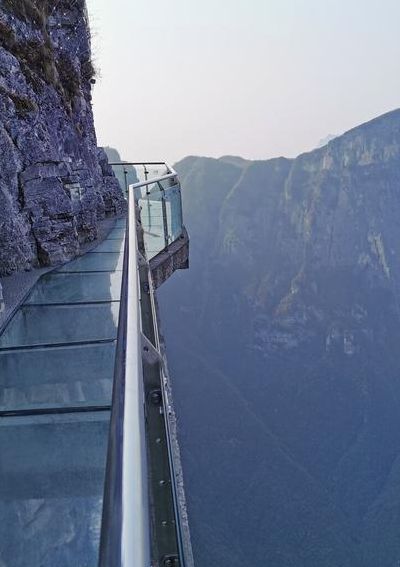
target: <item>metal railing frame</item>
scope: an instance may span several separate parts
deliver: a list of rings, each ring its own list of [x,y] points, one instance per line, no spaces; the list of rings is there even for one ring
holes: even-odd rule
[[[138,206],[135,196],[138,188],[172,179],[180,187],[176,172],[166,164],[168,174],[129,186],[128,203],[127,236],[125,242],[124,261],[112,407],[107,460],[99,561],[99,567],[153,567],[152,559],[159,565],[185,567],[185,561],[182,540],[182,532],[173,453],[170,436],[168,395],[164,387],[165,381],[157,320],[156,305],[150,267],[138,240],[141,228],[138,218]],[[154,557],[154,536],[151,525],[154,514],[151,508],[149,465],[150,454],[145,423],[149,420],[144,371],[149,363],[158,375],[162,398],[161,408],[164,421],[169,470],[169,477],[173,506],[173,529],[175,536],[171,546],[171,555],[165,552],[165,542],[163,542],[163,556]],[[143,306],[150,300],[150,316],[146,317],[146,327],[152,321],[153,330],[146,337],[143,331]],[[131,162],[117,165],[139,165]]]
[[[140,298],[140,288],[138,270],[138,251],[135,200],[132,192],[129,196],[128,211],[127,235],[125,242],[124,262],[113,394],[103,507],[102,529],[99,562],[100,567],[134,566],[151,567],[148,489],[147,455],[144,406]]]
[[[146,178],[145,181],[138,182],[129,186],[129,191],[132,190],[136,194],[138,190],[151,185],[157,185],[162,196],[161,200],[162,208],[163,221],[164,241],[165,247],[166,249],[171,242],[169,237],[166,207],[166,200],[165,196],[166,188],[163,187],[162,183],[166,181],[170,181],[170,187],[176,186],[180,189],[180,184],[177,172],[166,162],[125,162],[112,162],[108,164],[113,167],[120,166],[140,166],[144,168]],[[164,165],[168,173],[160,176],[149,179],[147,179],[147,166],[152,165]],[[182,220],[183,218],[182,203],[180,203],[180,216]],[[146,194],[148,195],[151,193],[146,190]],[[127,173],[124,168],[124,173]]]

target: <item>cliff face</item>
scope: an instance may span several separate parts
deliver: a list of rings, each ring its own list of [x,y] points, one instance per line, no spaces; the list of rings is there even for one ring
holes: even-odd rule
[[[191,271],[159,291],[177,411],[181,421],[181,444],[195,554],[199,567],[210,561],[222,567],[242,564],[317,567],[323,566],[392,567],[399,558],[400,501],[397,488],[400,481],[400,362],[397,351],[400,338],[400,111],[394,111],[336,138],[326,146],[292,160],[280,158],[257,163],[226,157],[219,160],[190,157],[177,164],[184,192],[185,221],[191,236]]]
[[[0,276],[39,265],[49,265],[70,259],[78,253],[80,244],[96,238],[98,220],[122,211],[124,203],[119,185],[108,165],[104,152],[97,148],[91,104],[91,89],[94,72],[91,60],[89,30],[84,0],[0,0]]]

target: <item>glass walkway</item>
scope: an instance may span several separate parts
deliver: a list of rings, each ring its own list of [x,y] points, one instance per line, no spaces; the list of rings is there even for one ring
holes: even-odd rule
[[[189,531],[181,520],[184,503],[183,486],[179,485],[180,463],[177,454],[169,393],[157,322],[157,311],[151,261],[155,260],[161,283],[176,269],[187,267],[188,238],[183,225],[180,186],[176,172],[164,164],[160,175],[148,179],[148,169],[144,165],[145,179],[129,187],[128,218],[117,220],[107,238],[86,254],[42,276],[16,311],[0,337],[0,567],[109,567],[192,566]]]
[[[1,565],[13,567],[26,566],[67,566],[92,567],[97,564],[115,353],[121,284],[123,251],[126,220],[118,220],[115,227],[101,244],[91,252],[42,277],[14,316],[0,339],[0,518]]]

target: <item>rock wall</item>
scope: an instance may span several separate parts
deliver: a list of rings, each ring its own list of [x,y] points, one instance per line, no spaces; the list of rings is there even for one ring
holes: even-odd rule
[[[19,270],[66,261],[78,254],[82,243],[96,239],[98,221],[104,217],[121,213],[125,206],[120,187],[109,166],[104,152],[97,147],[91,103],[91,89],[95,81],[90,48],[90,35],[85,0],[0,0],[0,276]]]

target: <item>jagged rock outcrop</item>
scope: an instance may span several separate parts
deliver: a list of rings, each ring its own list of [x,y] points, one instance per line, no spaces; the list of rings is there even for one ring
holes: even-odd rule
[[[90,33],[84,0],[0,0],[0,276],[40,265],[50,265],[70,259],[79,252],[80,244],[97,238],[97,220],[123,211],[125,206],[120,187],[107,164],[106,154],[97,147],[91,104],[91,91],[94,75],[90,50]]]
[[[397,352],[400,341],[400,110],[396,110],[337,137],[324,147],[290,160],[283,158],[253,162],[225,156],[219,160],[190,157],[175,165],[182,182],[185,223],[191,236],[191,269],[160,290],[159,297],[177,410],[180,419],[181,449],[196,565],[214,564],[224,567],[242,565],[292,567],[394,567],[400,556],[399,532],[400,518],[400,360]]]

